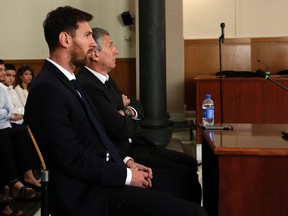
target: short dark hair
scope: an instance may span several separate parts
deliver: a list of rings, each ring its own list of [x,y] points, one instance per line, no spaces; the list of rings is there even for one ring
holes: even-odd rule
[[[4,64],[4,62],[1,58],[0,60],[0,64]]]
[[[5,65],[5,69],[8,70],[12,70],[16,71],[16,66],[13,64],[3,64]]]
[[[59,7],[54,10],[49,12],[46,17],[45,21],[43,23],[44,32],[45,38],[49,48],[50,52],[54,51],[56,47],[57,48],[59,40],[59,34],[64,31],[70,34],[73,36],[78,27],[78,22],[86,21],[88,22],[92,20],[93,16],[90,14],[81,10],[74,8],[70,6],[65,6],[63,7]]]
[[[103,36],[108,35],[106,36],[110,36],[110,34],[107,30],[97,27],[93,27],[95,28],[92,28],[93,33],[93,37],[96,43],[97,44],[95,49],[98,51],[101,51],[102,50],[103,40],[102,41]]]

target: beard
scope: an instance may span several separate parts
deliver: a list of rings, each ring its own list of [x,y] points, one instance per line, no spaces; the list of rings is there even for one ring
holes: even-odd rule
[[[89,60],[88,59],[88,53],[85,53],[81,47],[80,47],[78,43],[75,43],[74,48],[74,49],[71,54],[71,61],[70,59],[71,64],[75,66],[76,68],[79,67],[83,66],[87,64],[88,64]]]

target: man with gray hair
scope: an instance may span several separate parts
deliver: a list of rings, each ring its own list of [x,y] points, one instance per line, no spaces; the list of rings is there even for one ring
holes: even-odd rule
[[[164,170],[170,173],[171,178],[182,183],[174,186],[174,190],[185,191],[188,193],[182,193],[180,197],[200,204],[202,191],[198,178],[197,169],[197,161],[193,157],[186,154],[163,148],[158,148],[150,141],[141,135],[141,128],[140,123],[144,116],[144,112],[140,101],[129,97],[121,92],[112,78],[108,74],[112,69],[116,67],[116,59],[118,51],[113,42],[108,31],[97,27],[92,29],[94,39],[97,45],[90,57],[90,60],[86,67],[82,67],[77,75],[77,79],[91,99],[103,122],[106,131],[116,146],[125,151],[125,153],[132,157],[137,161],[150,167],[155,171],[160,171]],[[167,179],[167,186],[169,184]]]

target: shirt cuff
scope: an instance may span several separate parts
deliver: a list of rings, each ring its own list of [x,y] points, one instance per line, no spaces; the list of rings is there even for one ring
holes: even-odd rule
[[[128,161],[129,160],[135,161],[134,160],[134,159],[128,156],[126,156],[123,161],[125,165]]]
[[[126,181],[125,180],[125,185],[130,185],[132,180],[132,172],[130,168],[126,168],[127,172]],[[133,160],[134,162],[134,159],[128,156],[126,156],[123,161],[124,163],[125,164],[126,164],[128,160]]]
[[[132,178],[132,172],[130,168],[126,168],[127,172],[126,181],[125,180],[125,185],[129,185],[128,186],[131,184]]]

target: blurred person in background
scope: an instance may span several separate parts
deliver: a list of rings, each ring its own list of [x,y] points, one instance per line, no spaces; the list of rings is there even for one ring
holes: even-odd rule
[[[12,127],[17,127],[23,125],[24,121],[23,119],[24,111],[24,107],[21,102],[17,93],[13,87],[14,87],[13,84],[14,86],[16,75],[16,68],[14,64],[5,64],[6,73],[3,82],[0,83],[1,87],[2,87],[7,91],[8,95],[8,99],[11,106],[12,112],[13,112],[13,116],[10,122],[11,122]]]
[[[25,64],[25,65],[20,66],[17,72],[15,87],[15,91],[16,91],[23,106],[25,106],[28,95],[29,89],[31,83],[34,78],[34,74],[33,70],[31,66]]]

